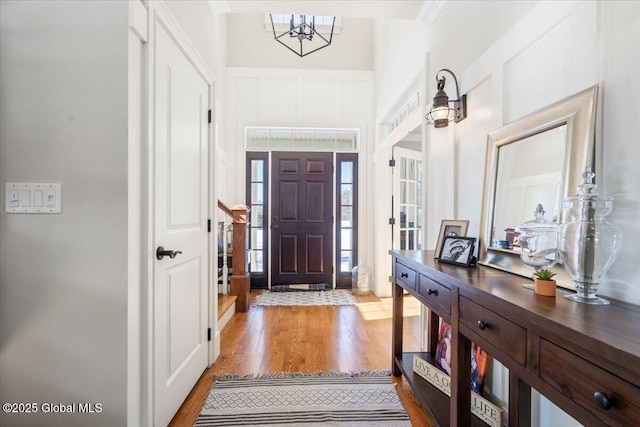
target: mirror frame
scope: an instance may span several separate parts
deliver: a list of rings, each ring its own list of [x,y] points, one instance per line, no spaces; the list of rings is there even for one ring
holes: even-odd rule
[[[563,125],[567,125],[564,165],[561,172],[562,180],[561,188],[563,200],[570,195],[576,193],[576,188],[582,181],[581,175],[587,165],[595,171],[595,138],[596,114],[599,86],[596,85],[507,124],[501,128],[488,134],[481,218],[481,231],[483,235],[480,240],[478,252],[480,264],[513,273],[530,279],[534,270],[521,261],[519,254],[506,250],[490,247],[494,217],[498,164],[498,152],[501,147]],[[553,269],[557,274],[557,285],[574,290],[570,276],[561,266],[556,265]],[[561,209],[557,222],[563,223],[564,213]]]

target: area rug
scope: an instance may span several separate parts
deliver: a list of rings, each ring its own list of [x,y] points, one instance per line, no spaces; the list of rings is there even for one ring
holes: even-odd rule
[[[297,292],[271,292],[267,291],[257,296],[254,301],[253,305],[258,306],[350,306],[357,305],[357,301],[350,291],[346,290],[332,290],[328,291],[321,291],[317,292],[313,291]]]
[[[410,427],[411,423],[397,395],[394,384],[386,371],[366,371],[358,373],[338,373],[334,372],[313,374],[295,373],[283,373],[244,377],[233,375],[227,375],[215,378],[215,382],[194,426],[347,426]]]

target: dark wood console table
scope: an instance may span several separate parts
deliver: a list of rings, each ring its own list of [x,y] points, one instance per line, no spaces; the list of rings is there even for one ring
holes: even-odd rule
[[[424,409],[429,413],[435,424],[447,426],[485,425],[470,412],[470,349],[472,340],[509,369],[509,426],[529,425],[531,417],[531,386],[584,425],[640,425],[640,307],[612,300],[610,306],[594,306],[572,302],[562,297],[564,290],[558,290],[556,298],[538,296],[521,286],[527,279],[487,267],[468,268],[436,262],[433,258],[433,251],[389,251],[393,258],[393,358],[392,369],[395,376],[404,375]],[[402,347],[403,290],[407,291],[430,309],[430,339],[428,351],[416,354],[427,360],[432,360],[438,337],[438,316],[452,325],[451,399],[413,372],[413,353],[404,353]]]

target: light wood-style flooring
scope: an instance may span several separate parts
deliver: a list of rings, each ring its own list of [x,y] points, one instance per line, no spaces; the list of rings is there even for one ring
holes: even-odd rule
[[[215,363],[205,371],[171,422],[170,426],[192,426],[196,419],[212,385],[214,374],[236,373],[242,375],[285,371],[314,373],[321,371],[358,372],[364,370],[391,370],[391,318],[392,310],[390,298],[380,299],[372,295],[357,297],[360,303],[356,306],[270,307],[251,307],[247,313],[235,313],[221,333],[221,354]],[[404,310],[404,351],[418,351],[420,347],[419,303],[412,297],[405,295]],[[397,384],[398,394],[414,426],[429,427],[433,424],[422,409],[404,380],[391,376]],[[251,295],[252,301],[259,292],[254,291]]]

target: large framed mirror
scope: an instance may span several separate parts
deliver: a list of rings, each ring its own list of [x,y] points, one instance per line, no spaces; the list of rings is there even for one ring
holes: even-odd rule
[[[568,196],[576,193],[577,186],[582,182],[581,175],[587,165],[595,169],[595,130],[598,89],[597,85],[510,123],[488,135],[484,187],[479,254],[479,262],[484,265],[507,271],[526,277],[531,277],[534,270],[520,261],[520,249],[517,243],[519,225],[534,218],[534,213],[539,204],[543,206],[547,219],[559,223],[563,221],[562,201]],[[569,275],[559,266],[555,266],[557,285],[573,289]]]

